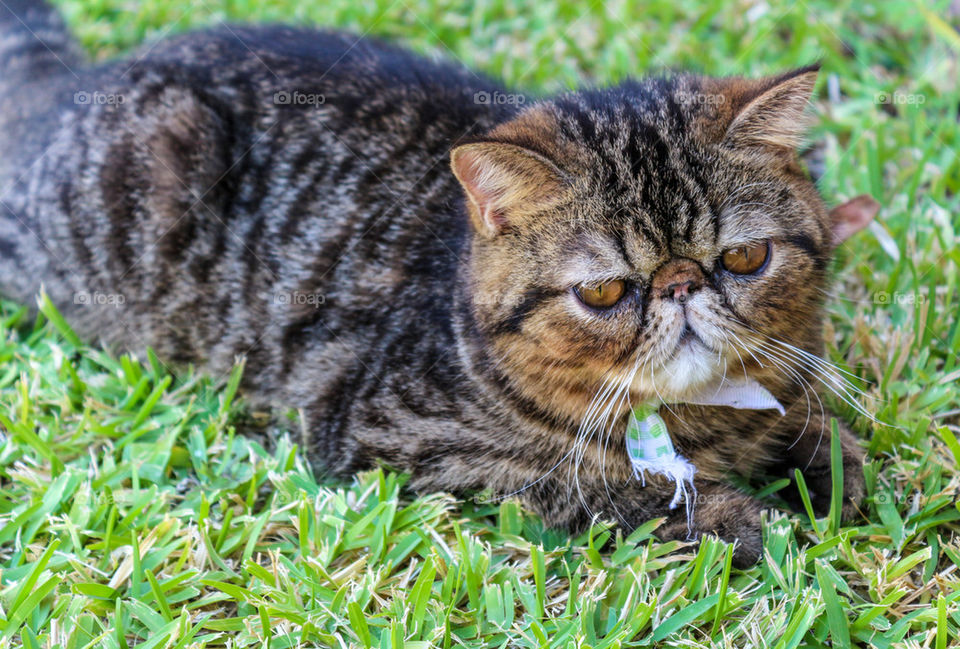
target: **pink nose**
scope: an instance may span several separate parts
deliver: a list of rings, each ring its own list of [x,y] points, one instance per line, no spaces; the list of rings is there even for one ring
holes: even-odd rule
[[[700,266],[695,262],[689,259],[677,258],[666,263],[655,273],[652,279],[652,291],[662,299],[683,302],[703,286],[705,279]]]
[[[665,289],[664,294],[669,297],[672,292],[672,299],[676,301],[684,301],[691,293],[696,291],[698,287],[693,280],[687,280],[685,281],[671,284]]]

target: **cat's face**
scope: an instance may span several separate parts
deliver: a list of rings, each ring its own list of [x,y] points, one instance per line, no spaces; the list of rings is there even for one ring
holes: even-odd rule
[[[462,145],[453,152],[454,171],[465,187],[476,234],[470,258],[475,319],[507,381],[552,410],[577,419],[605,386],[630,384],[631,400],[682,401],[734,372],[768,383],[795,366],[788,345],[807,349],[819,339],[819,306],[836,228],[813,186],[796,163],[794,151],[804,128],[804,112],[817,72],[808,70],[757,82],[687,78],[629,84],[610,90],[576,94],[535,106],[482,141]]]

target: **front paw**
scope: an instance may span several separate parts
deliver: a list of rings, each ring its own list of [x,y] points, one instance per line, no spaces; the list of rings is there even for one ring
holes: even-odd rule
[[[793,482],[797,468],[802,473],[814,513],[818,517],[827,516],[831,505],[833,488],[831,447],[832,443],[831,428],[826,419],[809,421],[800,434],[787,436],[794,441],[785,449],[784,458],[777,468],[776,473],[782,472]],[[863,472],[865,454],[856,437],[841,421],[838,428],[843,474],[843,499],[841,516],[844,521],[856,520],[859,514],[859,506],[863,501],[866,493]],[[781,494],[795,511],[805,511],[796,483]]]
[[[688,522],[685,505],[681,504],[668,518],[666,522],[657,532],[662,540],[695,540],[705,535],[715,535],[726,542],[735,543],[733,562],[736,567],[744,569],[756,564],[762,556],[761,512],[764,506],[754,498],[725,485],[707,483],[698,486],[692,524]]]
[[[841,519],[845,522],[855,521],[860,515],[860,506],[864,501],[866,493],[865,481],[863,473],[863,454],[858,448],[853,452],[849,452],[845,448],[843,455],[843,491]],[[818,517],[828,516],[832,504],[833,480],[831,467],[827,464],[808,468],[801,470],[814,513]],[[803,505],[795,486],[795,496],[788,499],[793,509],[803,511]],[[789,477],[794,480],[793,470]]]
[[[858,519],[861,515],[861,506],[866,496],[866,488],[863,467],[864,457],[861,453],[850,457],[844,457],[843,468],[843,502],[841,517],[844,522],[851,522]]]

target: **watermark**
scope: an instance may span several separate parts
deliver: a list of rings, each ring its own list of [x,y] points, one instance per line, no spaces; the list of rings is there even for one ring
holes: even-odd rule
[[[73,499],[74,504],[81,505],[95,505],[93,506],[118,504],[121,505],[128,505],[134,503],[134,495],[126,491],[117,492],[109,491],[99,491],[95,492],[78,492],[74,494]]]
[[[910,498],[905,494],[895,494],[887,492],[877,492],[872,495],[872,500],[876,505],[891,504],[901,504],[905,502]]]
[[[105,106],[103,105],[114,106],[124,104],[126,100],[125,95],[118,93],[106,93],[98,91],[88,92],[90,91],[78,91],[74,93],[73,101],[75,105],[94,106]]]
[[[491,92],[483,91],[479,91],[473,94],[474,103],[482,105],[521,105],[525,103],[526,99],[525,95],[513,93],[504,93],[497,91]]]
[[[477,292],[472,296],[472,300],[475,306],[482,307],[491,307],[500,306],[517,307],[523,304],[527,299],[523,294],[516,294],[510,295],[499,293],[491,293]]]
[[[326,103],[326,96],[320,93],[306,93],[298,90],[290,91],[282,90],[274,93],[273,98],[274,105],[293,106],[311,106],[313,107],[320,106]]]
[[[895,91],[891,93],[884,92],[876,93],[874,99],[875,103],[879,105],[887,104],[890,105],[921,105],[925,103],[927,97],[923,94],[915,93],[904,93],[899,91]]]
[[[925,303],[926,297],[924,294],[915,292],[896,292],[878,291],[873,294],[873,303],[883,305],[912,305]]]
[[[73,298],[73,304],[87,306],[108,306],[119,307],[126,303],[126,298],[123,294],[115,293],[103,293],[98,291],[90,292],[83,291],[74,293]]]
[[[290,292],[278,292],[275,296],[274,303],[279,305],[294,306],[309,306],[315,309],[326,303],[326,296],[320,293],[316,293],[296,291]]]
[[[723,105],[727,100],[725,95],[717,93],[712,93],[690,92],[681,91],[676,94],[676,100],[681,103],[687,105],[716,106]]]

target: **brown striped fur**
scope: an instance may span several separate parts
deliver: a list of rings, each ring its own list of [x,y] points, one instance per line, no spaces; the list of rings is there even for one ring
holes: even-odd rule
[[[807,402],[803,382],[817,383],[811,368],[784,358],[794,373],[754,358],[727,335],[752,330],[820,354],[823,291],[836,231],[854,231],[848,214],[833,219],[794,155],[817,70],[809,68],[758,81],[687,76],[636,81],[527,102],[525,106],[477,102],[478,93],[506,93],[502,85],[450,64],[426,61],[391,45],[338,33],[279,27],[234,27],[184,35],[157,44],[132,61],[84,65],[55,14],[37,0],[10,0],[0,11],[0,122],[2,202],[0,225],[0,291],[29,302],[42,284],[82,334],[130,349],[154,348],[168,361],[201,363],[212,373],[226,372],[238,354],[248,357],[244,388],[252,399],[297,407],[305,414],[305,445],[315,465],[343,475],[381,460],[412,473],[414,488],[517,494],[551,524],[580,530],[597,514],[630,528],[654,516],[666,516],[665,538],[712,533],[739,540],[738,561],[751,561],[760,553],[759,502],[726,484],[725,476],[798,466],[805,469],[819,509],[828,501],[828,412]],[[663,410],[678,447],[697,467],[698,506],[692,531],[680,510],[668,509],[673,486],[653,477],[645,487],[632,476],[623,441],[628,407],[613,407],[601,435],[578,437],[590,405],[610,373],[641,366],[628,391],[633,404],[663,395],[679,401],[697,385],[726,371],[748,373],[788,406],[787,415],[681,404]],[[772,241],[771,261],[756,277],[731,277],[718,263],[723,248],[758,239]],[[623,278],[629,289],[617,306],[601,313],[577,301],[575,285]],[[857,441],[842,427],[848,515],[864,492]],[[679,276],[698,289],[682,310],[663,293]],[[122,103],[77,103],[78,91],[123,98]],[[323,98],[310,104],[277,102],[278,91]],[[114,296],[113,304],[97,304],[94,295]]]

